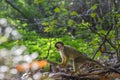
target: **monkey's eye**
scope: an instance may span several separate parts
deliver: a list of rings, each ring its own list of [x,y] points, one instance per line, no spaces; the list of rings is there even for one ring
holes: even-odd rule
[[[60,49],[58,48],[60,47],[56,46],[55,45],[56,49]]]

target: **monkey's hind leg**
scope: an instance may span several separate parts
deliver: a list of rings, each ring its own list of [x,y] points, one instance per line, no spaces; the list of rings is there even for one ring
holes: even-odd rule
[[[76,60],[74,60],[73,63],[73,71],[74,75],[79,75],[77,74],[83,73],[81,69],[80,70],[81,62],[76,62]]]

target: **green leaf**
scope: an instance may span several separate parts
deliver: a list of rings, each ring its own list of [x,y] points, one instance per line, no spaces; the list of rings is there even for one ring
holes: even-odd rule
[[[24,23],[23,26],[26,27],[27,25],[27,23]]]
[[[6,37],[2,36],[1,38],[0,36],[0,42],[2,42],[2,43],[7,41],[8,39]]]
[[[58,7],[53,10],[57,13],[61,12],[60,11],[60,9]]]
[[[48,26],[48,22],[42,22],[43,27],[44,26]]]
[[[101,52],[98,52],[95,57],[95,59],[96,59],[101,56]]]
[[[93,19],[96,15],[96,13],[91,13],[90,17],[91,16]]]
[[[106,32],[105,30],[101,30],[100,29],[99,34],[103,35],[104,34],[105,36]]]
[[[98,4],[94,4],[91,8],[91,10],[95,10],[98,6]]]
[[[73,25],[74,21],[71,19],[68,20],[68,25],[71,26]]]
[[[44,32],[49,32],[53,30],[53,27],[51,26],[46,28],[45,28]]]
[[[116,17],[120,17],[120,14],[116,14]]]
[[[73,16],[74,16],[78,14],[76,11],[73,11],[69,14]]]
[[[37,4],[41,3],[43,0],[35,0],[34,3]]]

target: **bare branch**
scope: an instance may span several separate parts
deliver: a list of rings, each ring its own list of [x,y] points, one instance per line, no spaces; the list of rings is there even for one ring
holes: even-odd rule
[[[94,59],[97,53],[100,49],[103,44],[105,43],[108,36],[112,28],[111,26],[108,31],[104,37],[104,38],[102,42],[98,48],[95,52],[92,59]]]

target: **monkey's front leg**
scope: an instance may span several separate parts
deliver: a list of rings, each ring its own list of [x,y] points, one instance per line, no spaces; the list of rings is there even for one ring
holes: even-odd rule
[[[64,57],[63,56],[62,61],[60,65],[62,67],[66,67],[68,62],[68,58],[66,57]]]
[[[61,70],[65,72],[67,72],[67,68],[68,58],[64,57],[62,60],[62,61],[60,65]]]
[[[81,64],[81,60],[78,60],[82,58],[80,58],[76,59],[74,59],[73,62],[73,72],[76,74],[82,73],[81,72],[80,68]]]
[[[74,59],[73,62],[73,71],[76,72],[76,67]]]

